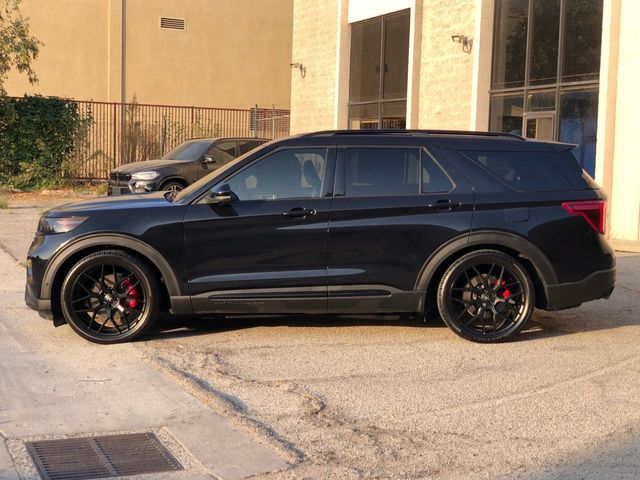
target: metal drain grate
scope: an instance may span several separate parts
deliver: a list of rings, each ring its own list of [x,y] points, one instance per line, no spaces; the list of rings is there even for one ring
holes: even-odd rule
[[[44,480],[59,480],[90,479],[158,472],[182,470],[183,468],[152,432],[144,433],[89,437],[30,442],[25,442],[26,446]]]

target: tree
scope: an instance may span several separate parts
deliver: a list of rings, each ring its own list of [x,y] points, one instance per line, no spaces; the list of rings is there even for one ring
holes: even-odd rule
[[[41,43],[29,32],[28,18],[24,17],[19,9],[21,0],[0,0],[0,96],[6,96],[4,84],[8,74],[14,68],[19,72],[27,75],[29,81],[32,85],[37,82],[37,76],[31,64],[37,57]]]

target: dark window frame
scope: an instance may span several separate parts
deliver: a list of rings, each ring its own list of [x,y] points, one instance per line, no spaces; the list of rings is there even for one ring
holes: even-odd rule
[[[347,109],[353,106],[368,105],[377,106],[377,128],[383,128],[383,104],[390,104],[396,102],[404,102],[405,106],[405,126],[406,124],[406,113],[408,94],[408,87],[404,97],[390,98],[384,99],[384,78],[385,52],[385,42],[386,38],[385,21],[386,19],[394,16],[407,15],[411,20],[410,9],[406,9],[352,23],[351,28],[355,25],[362,24],[368,22],[378,21],[381,23],[380,46],[380,54],[379,58],[381,67],[378,73],[378,96],[376,100],[356,101],[349,100],[347,104]],[[350,118],[347,111],[348,123],[348,128],[350,128]],[[349,85],[349,97],[351,94],[351,82]],[[350,67],[353,60],[350,56]],[[408,83],[408,68],[407,70],[407,85]],[[408,42],[410,45],[410,36]],[[354,46],[351,43],[351,48]],[[412,53],[409,50],[409,55]]]

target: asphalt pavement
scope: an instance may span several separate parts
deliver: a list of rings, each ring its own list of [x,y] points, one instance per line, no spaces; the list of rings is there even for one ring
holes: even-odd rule
[[[6,439],[10,455],[0,450],[0,472],[15,462],[21,472],[29,469],[20,443],[37,435],[148,429],[161,432],[191,467],[189,475],[211,474],[194,439],[205,438],[224,450],[227,434],[201,422],[197,412],[217,420],[287,466],[255,473],[258,479],[329,478],[449,479],[472,478],[565,479],[640,478],[640,256],[620,254],[618,284],[612,297],[563,312],[537,312],[531,325],[516,341],[497,345],[478,345],[460,339],[441,324],[384,318],[251,318],[210,321],[186,318],[162,320],[157,329],[132,344],[114,347],[91,345],[73,334],[68,326],[56,328],[23,307],[21,298],[24,275],[18,263],[25,255],[39,211],[38,207],[0,210],[0,246],[7,254],[0,254],[0,291],[6,306],[0,313],[0,356],[0,430]],[[100,398],[120,392],[121,396],[110,413],[139,409],[137,423],[128,429],[105,414]],[[77,424],[71,409],[58,412],[53,404],[73,405],[77,398],[90,399]],[[175,430],[173,414],[195,437],[189,446]],[[37,403],[41,395],[54,395],[55,402]],[[138,395],[123,395],[127,388],[143,388]],[[149,408],[160,408],[157,414],[146,413],[136,400]]]

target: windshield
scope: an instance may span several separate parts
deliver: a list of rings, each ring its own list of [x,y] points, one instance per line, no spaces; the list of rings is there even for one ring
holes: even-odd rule
[[[193,161],[200,158],[211,144],[211,141],[207,140],[192,140],[181,143],[164,155],[161,159],[170,160]]]

